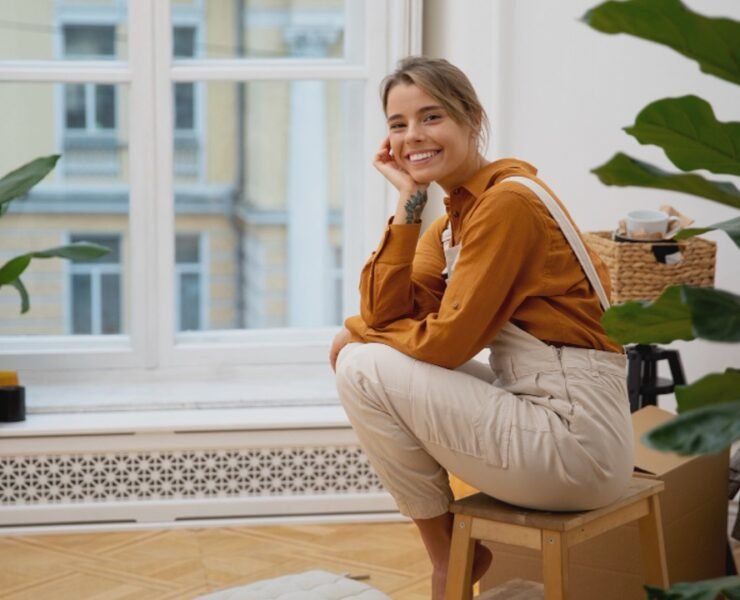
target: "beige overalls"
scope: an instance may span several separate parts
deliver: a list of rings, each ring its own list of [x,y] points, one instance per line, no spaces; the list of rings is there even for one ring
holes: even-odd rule
[[[543,510],[585,510],[605,505],[616,499],[626,488],[633,469],[633,439],[626,385],[626,360],[623,355],[590,349],[550,346],[509,322],[490,344],[490,368],[473,360],[455,371],[417,360],[383,344],[349,344],[341,351],[337,363],[337,387],[347,415],[371,463],[402,513],[413,518],[430,518],[445,513],[452,499],[447,470],[484,493],[510,503]],[[606,295],[583,243],[561,208],[541,186],[526,177],[507,177],[533,190],[558,222],[605,309],[609,305]],[[449,225],[442,237],[449,282],[462,245],[451,247]]]

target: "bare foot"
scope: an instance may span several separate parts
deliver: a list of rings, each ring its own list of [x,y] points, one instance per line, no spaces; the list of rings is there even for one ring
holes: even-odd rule
[[[480,580],[491,565],[492,559],[492,554],[490,550],[484,546],[478,541],[476,541],[474,558],[472,567],[471,584],[474,584]],[[433,569],[432,578],[432,600],[444,600],[447,575],[447,563],[441,567]]]

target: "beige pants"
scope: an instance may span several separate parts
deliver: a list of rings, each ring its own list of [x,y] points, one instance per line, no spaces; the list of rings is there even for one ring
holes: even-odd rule
[[[382,344],[350,344],[341,351],[337,364],[337,388],[348,417],[373,467],[403,514],[415,518],[430,518],[445,513],[452,499],[447,470],[485,493],[509,503],[542,510],[586,510],[609,504],[626,489],[633,469],[633,439],[626,388],[625,356],[601,351],[548,346],[509,323],[492,344],[491,370],[479,362],[475,370],[470,363],[454,371],[419,361]]]

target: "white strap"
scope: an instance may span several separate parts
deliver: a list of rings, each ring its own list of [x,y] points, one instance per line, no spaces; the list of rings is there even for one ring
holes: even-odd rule
[[[512,176],[500,181],[511,181],[522,184],[534,192],[539,198],[559,225],[580,263],[582,268],[596,293],[604,310],[609,309],[610,303],[593,263],[580,237],[572,224],[560,206],[545,189],[536,182],[528,178],[520,176]]]

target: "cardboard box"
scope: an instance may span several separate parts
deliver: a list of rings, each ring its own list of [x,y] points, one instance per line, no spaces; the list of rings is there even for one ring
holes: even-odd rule
[[[635,474],[664,481],[665,489],[661,496],[662,517],[669,577],[671,583],[720,577],[724,575],[727,532],[729,451],[714,455],[687,457],[653,451],[639,441],[644,433],[675,416],[651,405],[633,414],[635,441]],[[637,523],[632,523],[570,548],[569,600],[644,600],[643,575]],[[542,566],[539,552],[501,544],[487,543],[494,556],[492,567],[481,582],[481,590],[485,591],[511,579],[542,581]]]

